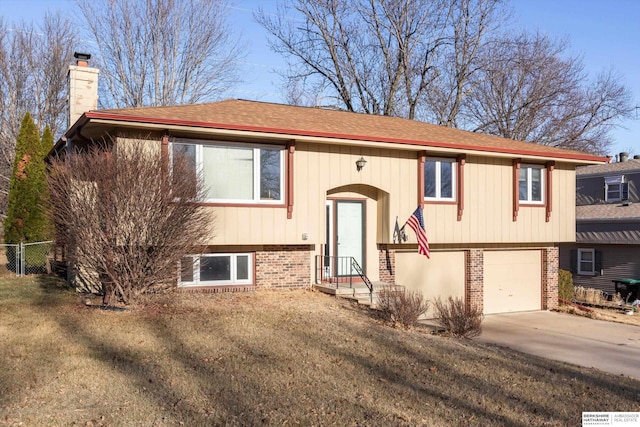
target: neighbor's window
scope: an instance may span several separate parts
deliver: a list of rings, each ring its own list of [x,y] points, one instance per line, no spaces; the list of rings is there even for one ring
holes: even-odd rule
[[[212,202],[243,203],[283,203],[284,171],[284,149],[280,147],[249,146],[229,144],[219,145],[193,144],[177,142],[172,144],[172,155],[181,154],[192,160],[194,171],[202,174],[206,192],[205,201]]]
[[[595,249],[578,249],[577,255],[578,257],[577,261],[578,265],[578,274],[587,275],[595,275]]]
[[[427,158],[424,165],[424,199],[428,201],[455,201],[456,163],[456,159],[438,158]]]
[[[625,182],[625,177],[621,175],[622,176],[615,176],[605,177],[605,201],[619,201],[628,199],[628,183]]]
[[[540,165],[521,165],[519,172],[519,178],[518,182],[519,190],[519,198],[520,202],[527,203],[542,204],[543,202],[544,167]]]
[[[205,286],[218,285],[251,284],[253,281],[253,269],[252,254],[248,253],[236,253],[234,254],[214,254],[188,255],[182,258],[180,266],[179,286]]]

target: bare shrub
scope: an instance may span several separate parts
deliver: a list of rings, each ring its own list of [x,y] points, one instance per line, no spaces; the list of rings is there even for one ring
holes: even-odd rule
[[[473,307],[467,306],[462,298],[457,298],[449,297],[444,303],[439,297],[434,301],[435,318],[438,324],[445,329],[447,333],[457,337],[471,338],[480,335],[481,331],[481,324],[484,317],[481,311],[478,307]]]
[[[213,217],[196,202],[201,199],[203,193],[201,177],[196,176],[187,158],[175,156],[169,169],[168,161],[151,141],[128,140],[126,145],[114,145],[108,148],[93,148],[83,153],[76,153],[51,160],[48,180],[51,194],[51,215],[56,228],[57,241],[66,247],[69,264],[73,265],[77,280],[91,290],[101,289],[106,305],[112,293],[125,304],[135,303],[142,295],[164,291],[173,287],[177,276],[177,266],[182,256],[201,246],[210,233]]]
[[[577,301],[592,304],[602,305],[607,303],[607,298],[603,291],[597,289],[578,286],[579,287],[575,287],[575,298]]]
[[[384,319],[392,324],[401,326],[410,329],[429,308],[429,303],[419,291],[412,291],[403,287],[391,286],[384,286],[378,294],[378,306]]]
[[[612,303],[616,305],[623,305],[625,304],[625,300],[624,300],[619,292],[618,292],[614,294],[612,298]]]

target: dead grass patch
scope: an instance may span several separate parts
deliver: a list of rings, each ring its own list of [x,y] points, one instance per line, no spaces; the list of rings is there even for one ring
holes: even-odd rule
[[[594,307],[587,307],[588,311],[581,310],[575,307],[564,305],[558,307],[557,311],[583,316],[599,320],[608,321],[633,325],[640,326],[640,312],[636,312],[632,314],[627,314],[627,312],[615,309],[611,309]],[[632,311],[630,305],[628,311]]]
[[[291,291],[232,294],[174,294],[171,299],[159,298],[131,312],[113,312],[90,309],[80,304],[76,295],[62,286],[37,279],[0,280],[0,425],[133,425],[302,425],[433,426],[468,425],[556,426],[579,425],[582,411],[640,411],[637,395],[639,381],[513,352],[504,348],[430,335],[426,329],[392,329],[351,303],[310,291]]]

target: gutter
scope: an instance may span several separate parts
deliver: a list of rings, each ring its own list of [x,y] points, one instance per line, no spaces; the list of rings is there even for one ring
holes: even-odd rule
[[[230,124],[194,121],[188,120],[161,119],[93,111],[89,111],[84,114],[74,127],[83,119],[97,119],[95,121],[118,122],[137,123],[142,123],[150,125],[175,126],[182,128],[187,127],[243,132],[247,132],[272,134],[274,138],[280,136],[291,139],[291,136],[308,137],[315,139],[323,139],[367,142],[372,143],[391,143],[422,148],[427,147],[431,148],[450,149],[466,152],[473,151],[483,153],[491,153],[515,156],[526,156],[538,158],[572,160],[578,163],[591,164],[608,162],[607,158],[588,154],[558,153],[553,153],[530,150],[511,150],[502,148],[438,142],[406,139],[397,139],[385,137],[376,138],[369,136],[358,135],[273,128],[258,126],[241,126]]]
[[[89,122],[89,118],[87,117],[87,113],[84,113],[59,139],[45,157],[45,161],[47,161],[53,156],[59,153],[59,151],[65,147],[68,140],[78,135],[83,127]]]
[[[627,218],[602,218],[580,219],[576,219],[576,223],[588,224],[591,223],[640,223],[640,217],[629,217]]]

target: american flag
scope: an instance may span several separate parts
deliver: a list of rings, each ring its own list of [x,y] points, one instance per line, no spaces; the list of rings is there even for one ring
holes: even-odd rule
[[[424,225],[423,214],[421,206],[418,206],[411,216],[407,221],[407,224],[415,231],[418,243],[418,253],[424,255],[428,258],[430,258],[430,251],[425,229]]]

